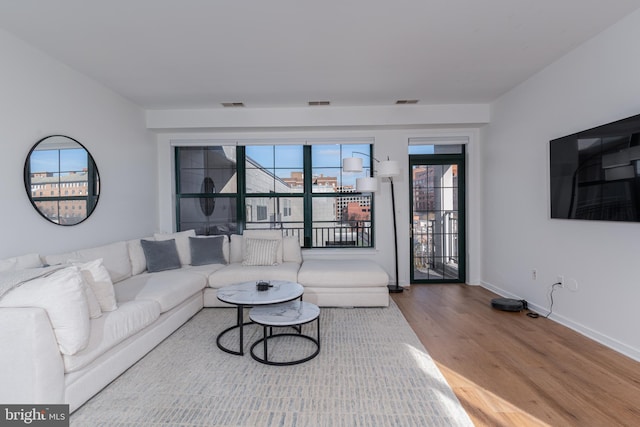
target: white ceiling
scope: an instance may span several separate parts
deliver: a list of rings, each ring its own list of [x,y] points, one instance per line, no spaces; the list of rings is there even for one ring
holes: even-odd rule
[[[310,101],[331,101],[332,105],[389,105],[400,99],[417,99],[422,104],[489,103],[555,60],[640,7],[639,0],[230,0],[0,0],[0,27],[147,109],[221,107],[221,102],[244,102],[247,107],[304,106]]]

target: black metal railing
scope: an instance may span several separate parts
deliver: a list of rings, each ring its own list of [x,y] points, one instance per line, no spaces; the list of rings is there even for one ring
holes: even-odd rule
[[[305,235],[303,222],[266,222],[247,222],[245,228],[251,230],[263,229],[272,230],[281,230],[283,236],[292,236],[297,238],[301,247],[318,248],[335,247],[373,247],[372,228],[371,223],[367,221],[362,221],[350,223],[344,223],[332,221],[315,221],[312,227],[309,245],[305,245]],[[238,229],[235,223],[213,225],[208,223],[189,222],[181,224],[181,229],[195,229],[197,235],[238,234]]]
[[[311,247],[315,248],[330,247],[372,247],[373,243],[372,236],[372,228],[370,222],[360,222],[349,224],[328,221],[326,222],[315,222],[311,231]],[[297,237],[302,247],[304,247],[304,228],[302,223],[280,222],[246,222],[246,229],[278,229],[282,230],[283,236],[292,236]]]

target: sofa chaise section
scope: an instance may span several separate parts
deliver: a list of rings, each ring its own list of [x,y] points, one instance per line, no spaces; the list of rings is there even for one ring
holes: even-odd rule
[[[304,299],[319,306],[354,307],[378,306],[385,307],[389,305],[389,298],[388,289],[389,277],[383,268],[373,261],[361,259],[318,259],[304,261],[298,273],[298,281],[304,288]]]

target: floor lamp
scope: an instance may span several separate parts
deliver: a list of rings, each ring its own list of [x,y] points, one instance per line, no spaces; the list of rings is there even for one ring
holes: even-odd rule
[[[381,161],[365,153],[359,152],[353,152],[352,155],[355,153],[361,154],[371,158],[377,163],[376,176],[382,178],[388,178],[391,186],[392,211],[393,217],[394,247],[395,273],[395,285],[388,285],[389,292],[394,293],[400,293],[404,289],[399,285],[398,262],[398,250],[397,227],[395,203],[394,186],[393,177],[400,175],[400,170],[398,162],[389,160]],[[364,177],[356,179],[356,191],[361,192],[373,192],[377,191],[377,177]],[[360,157],[343,158],[343,171],[348,172],[362,172],[363,168],[363,159]]]

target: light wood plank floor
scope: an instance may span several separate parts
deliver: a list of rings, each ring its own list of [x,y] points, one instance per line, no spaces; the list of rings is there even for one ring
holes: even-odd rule
[[[444,375],[476,426],[640,426],[640,363],[607,348],[549,319],[527,317],[524,312],[517,313],[503,312],[491,308],[489,300],[497,296],[482,287],[448,284],[444,285],[412,285],[409,290],[392,297]]]

